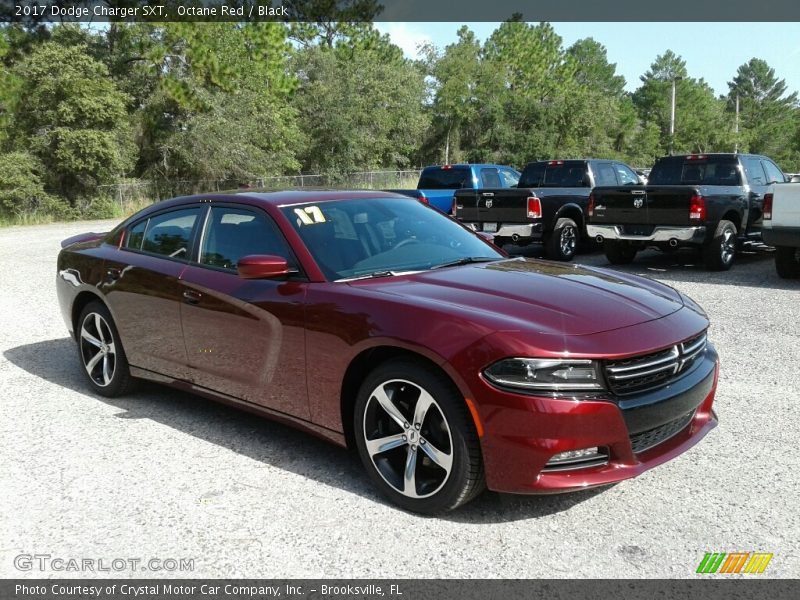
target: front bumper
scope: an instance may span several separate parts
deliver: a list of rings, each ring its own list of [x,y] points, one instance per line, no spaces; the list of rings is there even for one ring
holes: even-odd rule
[[[716,390],[719,364],[715,349],[709,344],[694,368],[683,377],[655,391],[624,397],[614,397],[580,400],[527,395],[499,389],[482,379],[479,394],[481,407],[491,407],[491,411],[481,411],[485,433],[481,440],[488,488],[497,491],[511,493],[552,493],[578,490],[610,484],[634,477],[683,453],[702,439],[718,423],[712,407]],[[604,464],[566,470],[551,470],[545,466],[558,453],[600,446],[606,450],[608,459]],[[646,442],[655,434],[664,434],[655,444]],[[669,429],[672,424],[677,424],[677,428]]]
[[[636,235],[625,233],[624,226],[616,225],[607,225],[587,224],[587,233],[590,238],[602,237],[604,239],[659,243],[667,243],[671,240],[676,240],[680,243],[699,244],[706,239],[706,226],[681,227],[665,226],[656,226],[651,235]]]

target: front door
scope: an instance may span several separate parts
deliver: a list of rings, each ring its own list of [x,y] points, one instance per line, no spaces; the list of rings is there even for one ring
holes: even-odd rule
[[[309,418],[306,376],[304,320],[305,280],[299,274],[278,279],[250,280],[239,277],[236,270],[238,259],[248,255],[274,255],[286,257],[291,267],[297,264],[278,228],[267,214],[257,208],[212,205],[201,238],[198,261],[188,266],[180,277],[181,297],[181,316],[191,379],[197,385],[304,419]]]

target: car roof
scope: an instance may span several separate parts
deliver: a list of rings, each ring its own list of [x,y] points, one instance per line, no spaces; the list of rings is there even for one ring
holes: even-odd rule
[[[472,167],[481,168],[509,168],[513,170],[517,170],[513,166],[490,163],[450,163],[452,164],[436,165],[431,165],[424,167],[423,171],[434,169],[443,169],[444,167],[453,168],[468,168]]]
[[[241,200],[248,200],[270,205],[279,206],[349,199],[397,198],[416,201],[416,199],[400,194],[375,190],[299,190],[273,191],[258,189],[241,189],[183,196],[177,197],[159,202],[153,205],[162,207],[201,200],[223,202],[235,202]]]

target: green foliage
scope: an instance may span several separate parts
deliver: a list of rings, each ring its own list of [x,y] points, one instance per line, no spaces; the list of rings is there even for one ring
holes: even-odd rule
[[[344,53],[322,47],[311,47],[298,52],[293,65],[302,78],[293,102],[309,139],[307,149],[302,155],[303,163],[309,171],[332,174],[364,169],[405,167],[413,163],[414,155],[428,125],[428,115],[420,109],[425,98],[424,70],[403,58],[391,58],[391,52]]]
[[[775,72],[765,61],[754,58],[739,67],[733,80],[729,82],[728,107],[729,112],[735,110],[736,97],[739,97],[741,142],[743,150],[768,155],[780,161],[797,165],[797,146],[793,147],[792,140],[800,134],[800,114],[798,110],[798,92],[788,93],[785,81],[777,78]]]
[[[24,152],[10,152],[0,154],[0,217],[5,219],[18,218],[24,215],[39,212],[53,215],[59,218],[66,218],[70,216],[69,206],[55,197],[45,192],[42,179],[43,165],[33,156]]]
[[[131,167],[132,148],[127,128],[126,97],[116,88],[104,65],[88,55],[86,45],[62,45],[55,39],[38,46],[30,55],[14,66],[13,72],[19,79],[20,110],[15,112],[11,128],[18,148],[29,151],[48,166],[45,179],[46,185],[70,200],[90,193],[100,184],[111,182]]]
[[[631,97],[644,127],[656,127],[660,133],[658,147],[661,154],[666,154],[672,149],[674,153],[690,152],[733,151],[735,143],[733,120],[725,110],[725,103],[714,97],[713,91],[704,80],[689,77],[683,60],[670,50],[653,61],[650,69],[641,77],[642,85]],[[670,135],[672,88],[675,84],[675,136]]]

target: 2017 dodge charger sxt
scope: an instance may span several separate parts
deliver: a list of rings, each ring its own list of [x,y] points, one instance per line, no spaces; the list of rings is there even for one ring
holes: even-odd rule
[[[146,208],[106,234],[89,234],[65,241],[58,260],[57,290],[63,316],[77,343],[82,368],[93,391],[109,397],[127,392],[138,378],[159,381],[279,419],[334,442],[355,447],[377,488],[404,508],[428,514],[455,508],[488,488],[501,492],[538,493],[581,489],[628,479],[687,450],[717,424],[712,408],[718,373],[718,356],[706,337],[708,321],[701,308],[676,290],[650,280],[601,269],[511,257],[445,215],[409,198],[379,192],[312,192],[248,193],[180,197]]]

